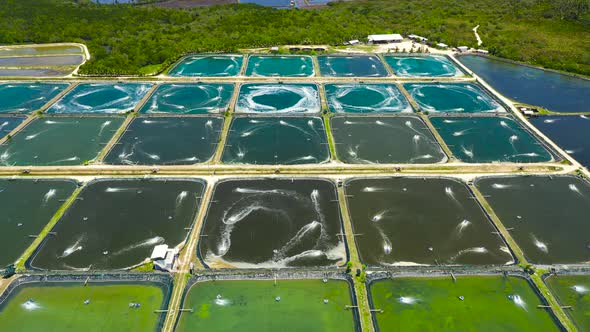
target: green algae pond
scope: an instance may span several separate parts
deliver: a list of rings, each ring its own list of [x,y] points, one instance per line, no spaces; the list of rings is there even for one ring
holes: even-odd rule
[[[345,306],[354,305],[349,283],[343,280],[299,279],[279,280],[221,280],[196,282],[188,290],[182,307],[193,308],[194,312],[185,312],[180,315],[176,330],[177,332],[190,331],[230,331],[234,330],[251,331],[358,331],[354,310],[345,310]]]
[[[21,117],[10,117],[0,116],[0,139],[4,138],[7,135],[25,120],[27,118]]]
[[[277,76],[282,77],[309,77],[314,75],[313,61],[311,56],[255,56],[253,55],[248,57],[248,62],[246,72],[246,76],[263,77],[273,77]]]
[[[153,178],[147,179],[127,178],[129,179],[99,179],[87,184],[74,203],[68,209],[52,230],[57,236],[48,235],[28,263],[33,268],[51,270],[94,270],[125,269],[141,263],[151,255],[154,246],[162,244],[174,247],[184,241],[194,221],[205,185],[203,181],[198,179]]]
[[[551,313],[546,309],[538,309],[537,305],[545,304],[526,279],[514,276],[491,276],[456,276],[456,283],[450,276],[432,277],[396,277],[373,282],[370,286],[370,298],[374,308],[383,310],[383,313],[373,313],[378,331],[532,331],[560,331]]]
[[[13,137],[0,145],[0,165],[7,166],[41,166],[80,165],[96,158],[105,145],[125,120],[121,117],[43,117],[33,121],[21,130]]]
[[[409,113],[413,112],[411,105],[395,84],[326,84],[325,88],[328,106],[331,112],[336,113],[397,113],[402,112]]]
[[[590,223],[587,222],[590,211],[590,184],[585,180],[572,176],[556,175],[552,176],[527,176],[485,177],[476,180],[475,185],[481,191],[504,226],[512,229],[511,234],[530,262],[537,264],[555,264],[586,263],[590,261],[590,242],[587,236],[590,232]]]
[[[5,331],[98,331],[102,332],[111,331],[160,331],[166,314],[157,314],[153,311],[166,309],[170,292],[169,287],[158,283],[144,282],[90,282],[84,287],[84,280],[76,282],[54,281],[26,282],[15,287],[0,305],[0,324]]]
[[[565,309],[566,314],[572,319],[577,328],[581,331],[590,331],[590,275],[572,274],[559,274],[557,275],[552,275],[546,278],[545,282],[555,296],[556,295],[558,302],[563,306],[572,306],[572,309]]]
[[[416,102],[421,110],[425,112],[440,113],[477,113],[506,112],[506,109],[479,85],[471,83],[407,83],[403,85],[410,95]]]
[[[234,89],[233,84],[219,84],[197,83],[180,84],[174,83],[165,83],[158,86],[145,104],[140,108],[140,113],[153,114],[195,114],[222,113],[228,109],[230,100]]]
[[[552,161],[553,157],[542,144],[529,132],[523,128],[520,124],[510,117],[431,117],[430,120],[456,158],[462,161],[472,163],[486,163],[503,162],[524,163],[547,162]]]
[[[395,76],[406,77],[460,77],[465,75],[453,62],[449,57],[440,55],[384,55],[385,62],[393,69]]]
[[[319,64],[321,76],[338,77],[385,77],[389,75],[385,66],[377,56],[371,55],[352,55],[348,56],[338,55],[333,56],[329,55],[323,55],[317,57]]]
[[[30,113],[40,108],[68,87],[69,84],[65,83],[5,83],[0,85],[0,113]]]
[[[15,262],[35,239],[29,235],[36,236],[40,232],[67,198],[72,194],[77,185],[74,181],[58,179],[0,179],[0,210],[2,214],[0,222],[0,268]]]
[[[216,184],[213,195],[201,232],[198,248],[198,255],[210,268],[227,267],[250,268],[273,268],[303,266],[334,266],[342,264],[346,261],[347,255],[344,242],[337,234],[342,232],[342,227],[335,185],[331,181],[318,179],[285,179],[260,178],[246,179],[224,180]]]
[[[235,117],[232,122],[222,157],[223,162],[229,164],[265,164],[280,165],[313,164],[328,162],[330,158],[329,148],[322,118],[316,117]]]
[[[135,165],[186,165],[206,162],[212,158],[217,146],[224,118],[218,117],[137,117],[131,123],[105,158],[105,163],[110,164]]]
[[[383,117],[365,116],[347,117],[343,116],[337,116],[330,119],[330,122],[338,159],[346,163],[356,164],[381,163],[440,163],[446,161],[447,157],[425,124],[418,117],[410,116]]]
[[[152,86],[148,83],[81,83],[75,87],[45,111],[48,113],[71,114],[89,113],[116,114],[125,113],[133,110],[139,102]]]
[[[235,112],[240,113],[319,113],[321,108],[319,93],[317,85],[313,84],[268,84],[252,83],[250,84],[243,84],[240,89]]]
[[[370,265],[392,266],[397,265],[468,265],[513,264],[514,260],[504,241],[496,234],[496,230],[465,184],[457,180],[444,178],[392,177],[388,178],[363,178],[348,180],[345,185],[349,212],[354,232],[362,235],[355,238],[360,257],[363,263]]]
[[[243,61],[243,55],[226,55],[214,54],[212,55],[200,55],[188,56],[180,60],[168,73],[169,76],[184,77],[222,77],[237,76],[240,72]]]

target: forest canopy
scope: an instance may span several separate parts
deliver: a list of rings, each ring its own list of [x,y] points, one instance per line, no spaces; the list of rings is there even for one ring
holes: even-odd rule
[[[58,0],[0,0],[0,44],[79,42],[87,45],[93,58],[80,69],[80,73],[98,75],[139,74],[152,70],[164,68],[184,54],[191,52],[232,52],[241,48],[264,47],[286,44],[322,44],[339,45],[350,39],[365,39],[368,34],[397,32],[404,34],[414,33],[451,45],[477,46],[472,28],[477,25],[485,48],[495,55],[549,68],[590,75],[590,16],[584,0],[368,0],[332,3],[324,8],[280,10],[255,5],[239,4],[184,9],[164,8],[146,5],[98,5],[85,0],[74,1]]]

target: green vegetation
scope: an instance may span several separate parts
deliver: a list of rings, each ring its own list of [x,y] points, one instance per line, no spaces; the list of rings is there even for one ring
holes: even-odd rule
[[[392,32],[413,33],[452,45],[476,46],[476,41],[471,28],[480,24],[478,32],[492,54],[545,67],[590,75],[590,16],[583,0],[567,0],[581,3],[581,6],[563,6],[564,0],[475,0],[471,1],[453,0],[370,0],[334,3],[321,9],[307,10],[280,10],[252,5],[226,5],[183,10],[141,6],[121,5],[109,6],[92,4],[85,0],[3,0],[0,9],[0,44],[67,42],[86,43],[93,58],[80,69],[81,74],[109,75],[122,74],[147,74],[166,67],[187,52],[228,52],[243,48],[271,46],[282,44],[323,44],[338,45],[347,40],[366,38],[367,34]]]

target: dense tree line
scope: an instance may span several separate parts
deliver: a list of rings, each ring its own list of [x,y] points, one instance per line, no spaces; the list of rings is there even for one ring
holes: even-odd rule
[[[584,9],[576,15],[566,15],[556,9],[559,1],[575,0],[370,0],[334,3],[321,9],[305,10],[280,10],[252,5],[229,5],[206,7],[185,10],[133,5],[98,5],[85,0],[0,0],[0,44],[64,42],[80,42],[88,45],[93,58],[80,69],[82,74],[137,74],[153,68],[163,68],[187,52],[230,52],[242,48],[273,46],[283,44],[325,44],[338,45],[347,40],[364,38],[371,33],[414,33],[452,45],[476,46],[472,28],[477,24],[485,47],[499,56],[552,68],[590,75],[590,17]]]

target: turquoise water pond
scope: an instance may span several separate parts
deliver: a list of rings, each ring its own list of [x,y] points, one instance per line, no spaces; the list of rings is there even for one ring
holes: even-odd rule
[[[67,88],[69,84],[65,83],[7,83],[3,84],[0,84],[0,113],[29,113],[40,108],[56,96],[62,91]]]
[[[331,112],[338,113],[376,113],[399,112],[414,112],[408,101],[395,84],[326,84],[325,88],[328,105]]]
[[[187,84],[166,83],[157,87],[146,103],[141,108],[140,113],[154,114],[159,113],[182,114],[194,114],[221,113],[227,110],[234,88],[232,84],[191,83]]]
[[[440,55],[386,55],[384,58],[386,62],[393,70],[396,76],[405,77],[457,77],[464,76],[464,74],[448,57]]]
[[[243,61],[243,56],[239,55],[193,55],[184,58],[169,71],[169,76],[208,77],[237,76],[241,69]]]
[[[314,71],[312,58],[309,56],[250,56],[248,59],[248,63],[246,71],[246,76],[256,76],[267,77],[271,76],[290,77],[308,77],[314,75]]]
[[[506,112],[505,108],[489,94],[483,90],[480,86],[472,83],[408,83],[403,85],[410,95],[416,102],[422,111],[431,112],[470,113]]]

